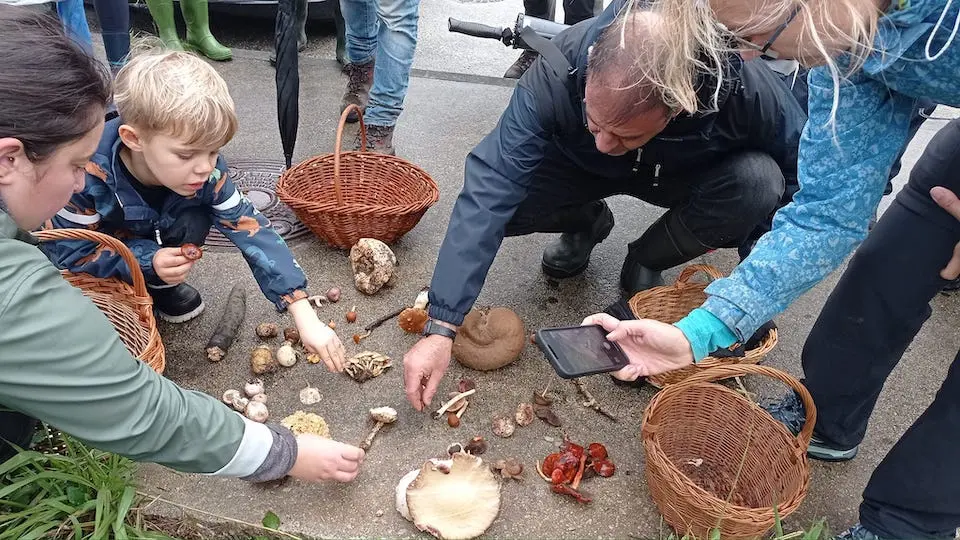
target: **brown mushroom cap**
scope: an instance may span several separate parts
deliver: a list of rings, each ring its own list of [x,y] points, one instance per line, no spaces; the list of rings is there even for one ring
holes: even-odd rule
[[[423,332],[424,327],[428,319],[428,314],[426,310],[415,307],[411,307],[402,311],[398,319],[398,324],[400,328],[409,333],[419,334]]]
[[[508,308],[501,307],[475,309],[468,313],[459,329],[453,345],[453,356],[464,366],[481,371],[486,371],[500,368],[516,360],[526,344],[526,333],[523,323],[517,314]]]

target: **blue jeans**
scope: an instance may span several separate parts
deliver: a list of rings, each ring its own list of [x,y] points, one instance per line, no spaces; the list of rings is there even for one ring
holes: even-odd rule
[[[363,65],[375,59],[373,83],[364,116],[364,121],[367,125],[394,126],[401,112],[404,100],[409,84],[409,77],[417,42],[420,0],[340,0],[345,26],[347,60],[351,63]]]

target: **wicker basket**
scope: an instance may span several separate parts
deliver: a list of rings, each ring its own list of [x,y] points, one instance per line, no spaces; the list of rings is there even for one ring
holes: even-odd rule
[[[681,536],[687,533],[706,540],[711,529],[720,528],[720,538],[734,540],[760,538],[775,525],[776,514],[783,518],[796,510],[806,496],[809,480],[809,469],[806,452],[816,419],[816,412],[811,396],[799,381],[788,374],[766,366],[748,365],[728,365],[701,371],[655,395],[645,411],[641,435],[645,456],[645,473],[649,491],[664,519]],[[709,382],[746,374],[759,374],[781,380],[797,391],[806,409],[806,422],[798,437],[793,437],[784,426],[756,404],[729,388]]]
[[[691,277],[702,271],[715,280],[723,276],[720,271],[711,265],[699,264],[685,267],[674,284],[653,288],[637,293],[628,302],[630,309],[637,318],[653,319],[672,324],[680,320],[696,308],[701,306],[708,296],[704,291],[708,284],[691,282]],[[652,385],[659,388],[682,381],[687,377],[701,370],[722,365],[737,364],[757,364],[775,347],[778,340],[777,330],[772,328],[758,346],[745,352],[745,357],[734,357],[720,358],[708,356],[698,364],[650,377],[646,380]]]
[[[337,131],[335,152],[314,157],[304,161],[283,173],[277,184],[277,195],[313,233],[330,245],[344,249],[350,248],[361,238],[374,238],[390,245],[415,227],[424,214],[439,198],[439,190],[434,180],[422,169],[398,157],[366,151],[366,132],[360,108],[352,104],[343,111]],[[355,109],[360,117],[361,151],[347,152],[340,151],[347,115]]]
[[[153,312],[153,301],[146,288],[146,284],[138,262],[128,248],[120,241],[108,235],[84,229],[50,229],[33,233],[42,241],[69,240],[85,240],[98,243],[100,248],[120,254],[130,269],[133,280],[132,286],[117,278],[104,279],[81,273],[75,274],[62,269],[61,274],[72,285],[80,289],[107,317],[114,326],[131,354],[162,375],[165,368],[165,350],[159,334]]]

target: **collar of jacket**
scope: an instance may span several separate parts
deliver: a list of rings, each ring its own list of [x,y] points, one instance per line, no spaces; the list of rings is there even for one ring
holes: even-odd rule
[[[104,132],[97,149],[87,166],[86,182],[104,182],[112,196],[108,197],[96,197],[94,203],[97,213],[104,217],[120,212],[123,219],[134,221],[157,219],[157,213],[147,204],[133,187],[131,178],[122,178],[122,169],[118,164],[123,145],[119,135],[119,128],[123,122],[118,116],[105,123]]]
[[[699,76],[697,80],[699,108],[695,114],[683,113],[675,117],[655,139],[662,137],[688,136],[698,131],[703,138],[708,137],[717,116],[716,112],[721,108],[730,96],[739,90],[740,85],[739,74],[744,61],[737,53],[729,53],[724,80],[719,91],[716,110],[710,106],[716,86],[716,78],[705,74]],[[588,59],[590,48],[595,44],[603,30],[613,23],[616,17],[630,0],[613,0],[601,14],[594,19],[594,23],[579,52],[575,68],[576,86],[579,95],[581,108],[585,108],[584,101]],[[642,9],[642,6],[634,6],[634,9]],[[585,119],[585,112],[581,111],[582,115]],[[640,2],[646,4],[648,0]]]
[[[39,243],[37,239],[32,235],[18,226],[10,215],[0,209],[0,239],[12,239],[35,245]]]

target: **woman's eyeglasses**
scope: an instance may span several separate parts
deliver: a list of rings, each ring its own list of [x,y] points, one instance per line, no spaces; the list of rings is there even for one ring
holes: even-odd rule
[[[734,36],[734,40],[741,48],[759,52],[762,57],[773,60],[778,59],[778,52],[769,49],[776,40],[789,25],[801,10],[802,5],[798,4],[793,10],[785,22],[780,25],[763,45],[759,45],[738,36]]]

